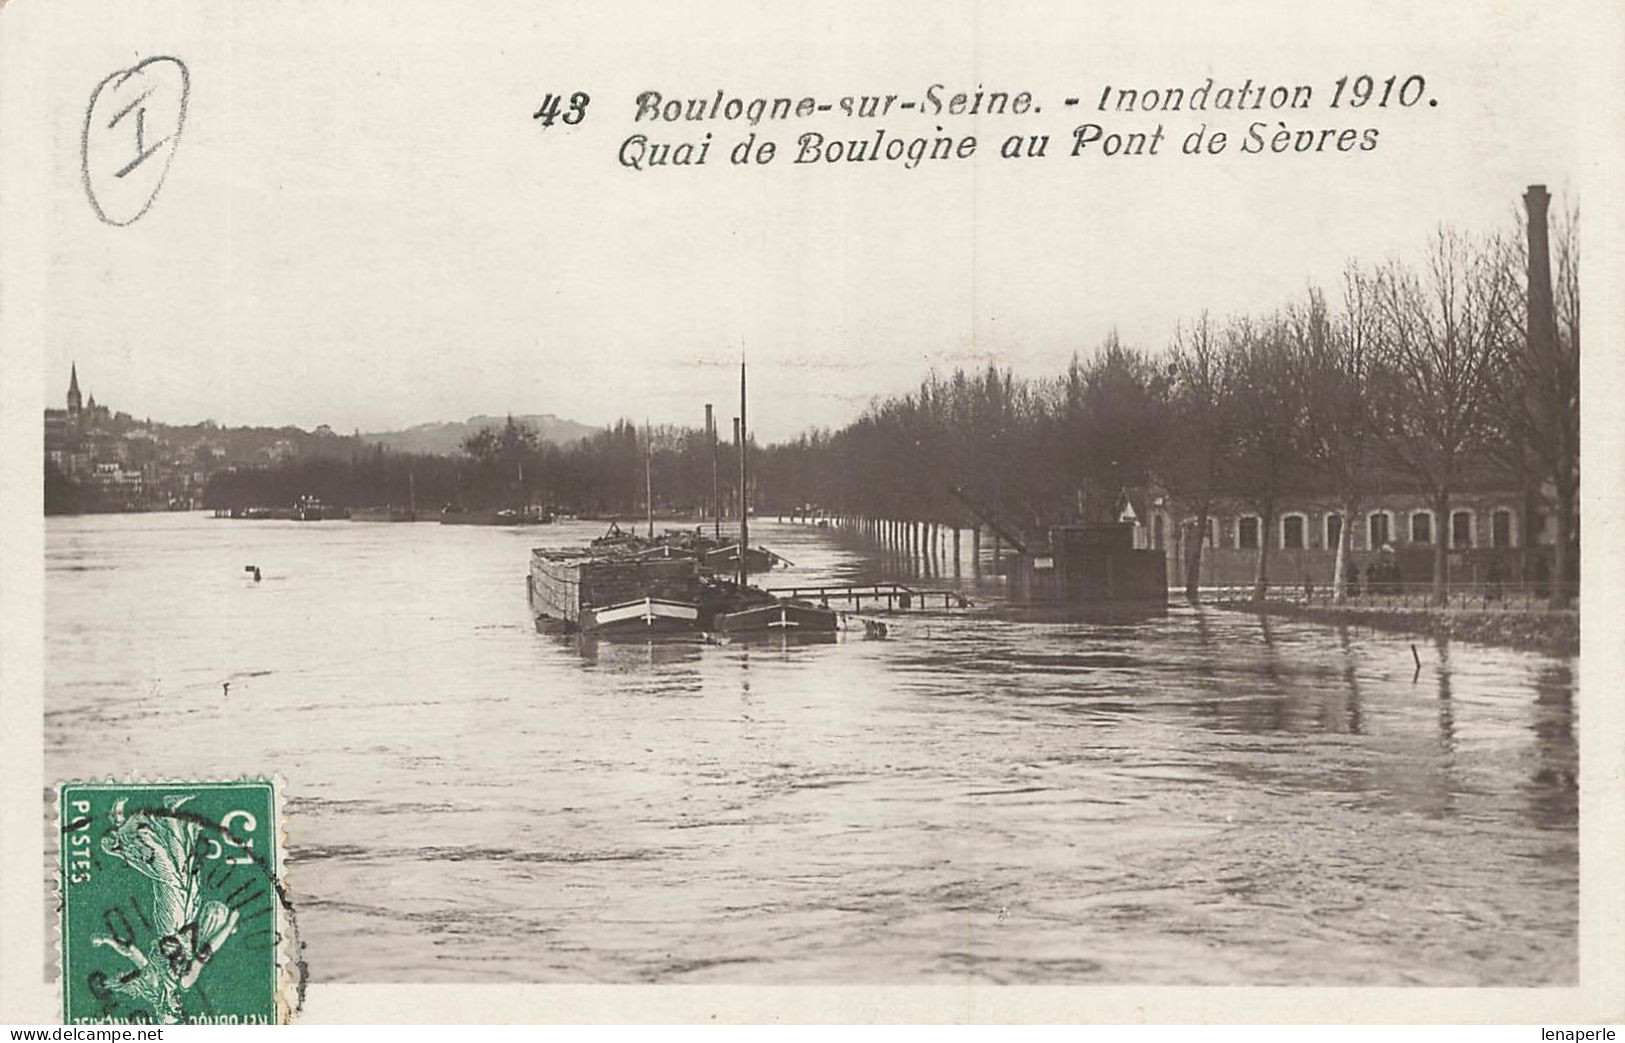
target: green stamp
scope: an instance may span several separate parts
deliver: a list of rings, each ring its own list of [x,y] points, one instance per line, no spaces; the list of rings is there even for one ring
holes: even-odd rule
[[[282,881],[280,804],[275,783],[267,779],[230,782],[128,783],[63,783],[58,789],[61,836],[61,977],[65,1023],[276,1024],[289,1021],[293,1010],[288,998],[298,949],[291,904]]]

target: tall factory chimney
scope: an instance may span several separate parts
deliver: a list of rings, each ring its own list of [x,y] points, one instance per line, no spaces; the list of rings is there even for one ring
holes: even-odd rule
[[[1549,195],[1544,185],[1530,185],[1526,192],[1528,261],[1526,359],[1532,373],[1560,382],[1565,368],[1574,365],[1563,356],[1556,320],[1548,229]],[[1571,546],[1575,489],[1562,473],[1553,476],[1552,494],[1555,500],[1555,526],[1550,569],[1550,603],[1553,608],[1565,607],[1570,599]],[[1571,445],[1571,418],[1552,414],[1553,410],[1572,408],[1548,395],[1542,401],[1530,401],[1544,437],[1552,438],[1558,459],[1564,459],[1579,447]],[[1526,500],[1525,570],[1541,551],[1535,546],[1539,538],[1535,505],[1543,498],[1531,488]]]
[[[1551,283],[1548,225],[1549,194],[1544,185],[1530,185],[1523,196],[1527,214],[1526,246],[1527,250],[1526,341],[1522,348],[1525,364],[1538,372],[1542,360],[1550,357],[1551,342],[1546,339],[1547,331],[1555,321]],[[1525,482],[1521,557],[1524,577],[1531,577],[1539,551],[1538,545],[1541,516],[1538,484],[1526,477]],[[1538,470],[1533,460],[1526,458],[1524,471],[1527,476]],[[1530,401],[1529,405],[1538,410],[1538,403]],[[1533,452],[1525,447],[1524,452],[1527,457]],[[1524,394],[1532,396],[1534,390],[1528,389]]]
[[[1527,214],[1528,263],[1527,322],[1528,350],[1535,359],[1549,359],[1555,349],[1557,334],[1554,307],[1548,232],[1548,211],[1551,198],[1544,185],[1530,185],[1524,196]]]

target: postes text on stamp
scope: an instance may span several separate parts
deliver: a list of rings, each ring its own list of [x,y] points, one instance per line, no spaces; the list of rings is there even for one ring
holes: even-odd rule
[[[296,948],[290,904],[280,877],[281,827],[275,783],[266,779],[229,782],[133,783],[64,783],[58,790],[61,831],[61,961],[64,1020],[68,1023],[281,1023],[291,1015],[283,986]]]

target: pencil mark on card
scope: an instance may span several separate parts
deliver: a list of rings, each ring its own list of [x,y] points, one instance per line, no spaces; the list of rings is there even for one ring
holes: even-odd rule
[[[157,55],[129,68],[116,71],[101,81],[89,97],[81,139],[81,173],[86,196],[99,219],[110,226],[127,226],[146,214],[162,187],[183,131],[189,93],[189,72],[181,59]]]

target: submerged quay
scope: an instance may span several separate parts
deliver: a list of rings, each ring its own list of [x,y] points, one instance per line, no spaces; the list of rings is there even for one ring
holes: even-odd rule
[[[1221,599],[1216,602],[1221,608],[1264,616],[1274,616],[1338,627],[1411,634],[1538,652],[1560,657],[1578,656],[1580,649],[1580,625],[1578,609],[1552,610],[1536,602],[1526,607],[1515,601],[1501,607],[1461,606],[1442,607],[1414,601],[1405,605],[1369,604],[1353,601],[1341,604],[1270,597],[1260,602],[1248,599]]]
[[[569,521],[535,529],[390,525],[220,524],[204,513],[53,517],[46,526],[45,775],[84,778],[128,745],[162,765],[236,735],[225,755],[305,780],[288,799],[301,828],[289,842],[310,964],[325,985],[395,979],[470,984],[499,962],[518,981],[751,985],[789,980],[1221,985],[1562,986],[1578,981],[1577,667],[1566,659],[1258,616],[1173,599],[1165,611],[1105,620],[1001,611],[1010,580],[984,562],[940,583],[975,601],[971,617],[914,609],[889,615],[886,641],[851,632],[822,643],[580,640],[536,634],[519,579],[533,549],[578,547],[603,531],[596,522]],[[774,585],[914,584],[914,570],[888,549],[828,527],[751,519],[751,533],[795,563]],[[449,945],[423,945],[425,923],[477,923]],[[698,965],[684,949],[726,953],[735,963]],[[1408,644],[1425,658],[1418,681]]]

